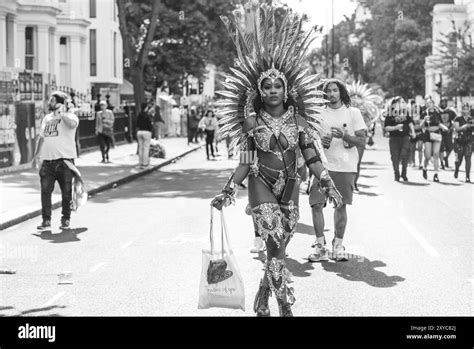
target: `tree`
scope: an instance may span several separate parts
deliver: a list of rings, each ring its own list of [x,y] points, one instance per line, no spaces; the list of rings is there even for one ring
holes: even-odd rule
[[[356,35],[363,35],[365,45],[369,45],[373,52],[373,58],[365,68],[368,80],[379,82],[385,90],[388,90],[391,95],[400,95],[411,98],[416,94],[424,94],[425,88],[424,67],[425,59],[431,52],[432,19],[431,12],[436,3],[453,3],[453,0],[366,0],[365,5],[371,12],[373,18],[363,23],[362,27]]]
[[[124,75],[130,79],[134,85],[135,101],[138,107],[144,99],[144,90],[153,92],[166,81],[171,92],[179,93],[181,84],[188,74],[200,78],[206,73],[205,67],[208,62],[219,66],[232,64],[233,46],[230,39],[227,35],[215,35],[226,31],[220,20],[220,15],[228,15],[235,7],[234,2],[226,0],[216,0],[212,1],[204,0],[195,1],[191,0],[117,0],[119,12],[120,28],[124,44],[124,52],[126,57]]]
[[[436,65],[441,69],[448,78],[447,84],[441,87],[445,95],[449,97],[460,96],[468,96],[474,89],[474,49],[473,40],[470,31],[470,24],[466,23],[462,28],[457,28],[453,20],[453,31],[442,35],[443,39],[439,40],[440,46],[440,57]]]
[[[153,40],[158,22],[158,13],[161,0],[144,0],[140,1],[120,0],[116,0],[118,9],[119,21],[119,26],[123,41],[123,47],[125,55],[125,62],[124,66],[129,69],[134,89],[134,96],[137,113],[142,103],[145,99],[144,88],[144,74],[149,51]]]

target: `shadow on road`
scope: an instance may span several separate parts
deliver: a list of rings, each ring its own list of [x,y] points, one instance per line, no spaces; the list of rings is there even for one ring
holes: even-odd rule
[[[311,235],[315,236],[314,227],[303,223],[298,223],[296,229],[295,233],[310,235]],[[330,230],[331,229],[327,228],[323,230],[325,231],[325,232]]]
[[[428,186],[431,184],[429,183],[410,182],[400,182],[401,184],[409,186]]]
[[[404,281],[404,278],[396,275],[390,276],[375,268],[385,267],[387,265],[383,262],[378,260],[376,261],[371,261],[363,256],[358,258],[349,258],[349,260],[345,262],[325,262],[321,264],[325,271],[335,273],[339,276],[349,281],[357,281],[364,282],[370,286],[382,288],[393,287],[397,285],[397,283]]]
[[[57,243],[76,242],[81,240],[76,235],[84,232],[88,230],[88,228],[73,228],[75,229],[65,230],[58,234],[54,234],[53,235],[51,231],[44,231],[39,234],[32,234],[35,236],[39,237],[44,240],[48,240],[52,243]]]
[[[207,199],[211,200],[215,195],[219,194],[222,188],[227,181],[229,173],[225,169],[210,169],[192,169],[168,171],[160,170],[135,180],[131,183],[121,186],[93,197],[94,202],[101,203],[105,203],[132,198],[177,198],[181,197],[192,198]],[[240,189],[238,196],[243,197],[247,195],[247,189]]]
[[[31,309],[19,312],[17,312],[13,315],[9,315],[3,314],[1,312],[4,311],[16,309],[14,307],[10,306],[4,307],[0,307],[0,312],[0,317],[19,316],[31,316],[32,313],[47,312],[54,309],[62,309],[67,307],[65,306],[60,306],[55,305],[51,306],[40,308]],[[43,314],[40,316],[61,316],[60,314],[54,313],[52,314]]]
[[[376,178],[377,176],[366,175],[364,174],[360,174],[359,177],[364,178]]]
[[[307,271],[314,270],[314,266],[310,263],[301,263],[294,259],[288,257],[288,258],[285,259],[286,265],[291,274],[296,277],[308,277],[312,275]]]
[[[376,196],[380,196],[380,194],[372,193],[374,192],[368,192],[358,190],[360,191],[354,194],[368,196],[372,197]],[[358,186],[360,186],[359,184]]]
[[[439,181],[441,182],[436,183],[440,185],[451,186],[460,186],[464,184],[454,183],[443,182]]]

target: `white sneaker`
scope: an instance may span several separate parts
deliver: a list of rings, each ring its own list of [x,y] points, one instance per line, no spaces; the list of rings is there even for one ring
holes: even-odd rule
[[[342,245],[337,245],[333,244],[332,257],[333,258],[337,261],[348,261],[347,254],[345,251],[345,247]]]
[[[249,251],[252,253],[257,253],[265,251],[266,248],[264,243],[261,237],[255,237],[254,242],[254,247]]]
[[[308,260],[312,262],[327,261],[329,260],[328,254],[328,250],[325,245],[323,246],[322,244],[318,243],[314,245],[314,252],[308,256]]]

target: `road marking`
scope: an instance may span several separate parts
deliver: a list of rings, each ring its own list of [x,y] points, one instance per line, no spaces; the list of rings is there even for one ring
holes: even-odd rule
[[[412,236],[430,256],[435,257],[440,257],[440,255],[434,247],[424,238],[420,232],[419,232],[410,224],[407,221],[404,217],[400,217],[399,219],[401,223]]]
[[[54,296],[47,302],[42,305],[42,308],[44,308],[48,307],[52,305],[58,300],[65,295],[65,292],[60,292]]]
[[[104,262],[100,262],[102,263],[99,263],[91,268],[90,267],[90,272],[92,273],[96,271],[102,267],[106,265],[106,263]]]
[[[131,245],[133,244],[134,240],[131,240],[121,246],[121,249],[123,249],[127,248]]]

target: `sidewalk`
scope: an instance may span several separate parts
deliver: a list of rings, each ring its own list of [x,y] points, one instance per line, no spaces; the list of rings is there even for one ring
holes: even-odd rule
[[[100,149],[83,154],[76,160],[76,164],[84,179],[89,195],[93,195],[97,193],[127,182],[168,164],[180,157],[198,149],[202,146],[200,145],[187,146],[187,138],[165,138],[160,140],[164,145],[166,152],[166,159],[150,158],[150,168],[145,170],[134,168],[138,163],[137,142],[118,145],[110,150],[109,154],[111,163],[107,164],[101,163]],[[34,217],[41,216],[40,181],[38,169],[31,169],[20,172],[11,173],[0,176],[0,231]],[[56,182],[52,200],[54,209],[61,206],[61,198],[59,186]]]

